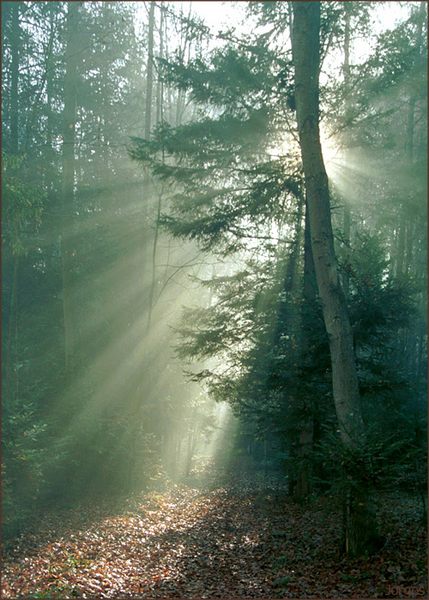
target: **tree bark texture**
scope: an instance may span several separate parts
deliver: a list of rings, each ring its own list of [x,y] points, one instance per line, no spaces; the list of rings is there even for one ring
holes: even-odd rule
[[[318,96],[320,5],[316,2],[294,2],[293,45],[293,55],[295,67],[295,95],[299,135],[305,178],[311,235],[311,243],[316,276],[331,353],[333,386],[333,392],[340,432],[344,443],[349,446],[359,445],[365,438],[364,424],[362,419],[353,346],[352,332],[343,292],[340,285],[334,248],[328,181],[322,155],[319,127],[319,100]]]
[[[362,417],[351,327],[344,294],[340,285],[333,239],[328,182],[321,149],[319,125],[320,18],[320,2],[293,2],[292,52],[295,69],[295,94],[298,129],[305,180],[311,235],[311,244],[319,296],[321,301],[324,321],[329,341],[332,370],[333,395],[340,435],[345,447],[352,451],[365,444],[365,430]],[[345,547],[348,554],[359,554],[368,550],[374,534],[374,521],[368,499],[360,497],[357,502],[353,496],[348,506],[351,515],[347,522]],[[364,520],[365,528],[359,527]]]

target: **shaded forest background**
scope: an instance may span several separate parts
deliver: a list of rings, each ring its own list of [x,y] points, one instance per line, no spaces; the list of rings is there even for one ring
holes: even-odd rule
[[[288,485],[289,492],[299,501],[328,492],[345,498],[352,488],[368,495],[395,488],[418,495],[426,511],[426,309],[427,19],[425,3],[408,2],[398,25],[375,35],[371,23],[377,2],[322,2],[321,32],[322,60],[320,99],[324,150],[331,189],[331,208],[339,273],[350,315],[367,443],[353,455],[341,444],[332,394],[330,353],[312,266],[303,174],[297,136],[290,30],[291,3],[250,3],[248,20],[256,26],[247,34],[231,30],[215,35],[190,8],[176,3],[90,2],[2,2],[3,328],[3,520],[7,535],[25,530],[39,513],[84,502],[125,497],[142,489],[161,489],[173,480],[195,484],[218,474],[272,477]],[[367,56],[358,54],[356,42],[369,39]]]

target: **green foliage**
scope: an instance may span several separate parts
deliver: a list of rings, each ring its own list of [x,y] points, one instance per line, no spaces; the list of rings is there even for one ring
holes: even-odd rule
[[[328,483],[332,490],[342,497],[351,490],[369,493],[375,490],[394,490],[403,483],[404,472],[414,473],[414,482],[416,477],[422,477],[416,473],[416,461],[423,459],[422,450],[410,435],[410,430],[400,436],[384,434],[376,427],[370,427],[366,444],[352,449],[345,446],[341,441],[338,433],[328,429],[316,448],[314,459],[320,463],[326,478],[322,483]],[[425,485],[422,478],[419,485]]]
[[[288,112],[285,96],[280,91],[286,73],[290,73],[290,65],[262,44],[249,44],[239,50],[229,43],[212,53],[205,62],[200,59],[183,64],[183,60],[163,62],[165,81],[190,94],[191,98],[201,106],[199,118],[174,128],[169,123],[162,123],[154,130],[152,139],[146,140],[134,137],[129,150],[131,157],[148,166],[156,177],[169,184],[171,192],[168,208],[161,217],[160,222],[166,230],[176,236],[197,241],[202,249],[230,254],[246,247],[245,238],[263,230],[269,240],[270,221],[283,221],[286,207],[294,203],[301,194],[302,182],[296,156],[286,150],[280,157],[275,155],[276,144],[281,144],[289,127],[280,116]]]
[[[240,420],[240,433],[232,434],[219,453],[226,464],[235,449],[237,469],[255,463],[298,471],[297,440],[303,423],[311,419],[322,451],[315,458],[334,482],[355,481],[361,486],[422,485],[423,445],[412,440],[413,423],[404,416],[415,413],[425,380],[418,372],[425,358],[424,337],[412,329],[417,314],[424,332],[425,262],[424,155],[425,44],[416,42],[420,25],[416,10],[405,23],[379,37],[374,54],[362,65],[352,65],[347,83],[331,76],[321,91],[324,118],[331,129],[344,132],[343,142],[373,152],[361,163],[360,156],[342,171],[353,206],[352,247],[340,249],[340,269],[349,276],[349,299],[365,418],[377,426],[367,448],[345,455],[327,426],[334,422],[328,345],[317,297],[308,302],[303,292],[303,181],[294,125],[293,66],[287,40],[290,12],[289,3],[251,3],[249,10],[264,27],[238,39],[232,31],[221,34],[226,43],[206,52],[203,47],[209,31],[197,19],[187,20],[182,13],[167,23],[182,38],[176,52],[168,38],[169,59],[157,58],[157,121],[148,141],[139,137],[146,93],[147,38],[136,33],[134,7],[127,3],[84,3],[79,5],[79,67],[75,85],[77,101],[74,190],[69,206],[62,202],[62,148],[67,6],[60,3],[19,3],[19,84],[14,91],[11,80],[14,34],[10,21],[4,21],[3,155],[4,331],[5,368],[4,423],[4,522],[7,528],[21,527],[46,503],[76,502],[83,496],[112,495],[162,483],[184,470],[175,455],[182,439],[190,440],[186,468],[190,473],[195,454],[192,439],[209,439],[216,434],[215,417],[206,396],[229,403]],[[191,364],[190,381],[202,385],[204,393],[193,402],[194,386],[183,386],[179,367],[171,367],[168,336],[157,322],[147,339],[139,326],[147,311],[147,287],[153,265],[154,290],[161,294],[171,275],[169,263],[162,279],[153,242],[154,190],[159,194],[160,219],[155,225],[182,241],[194,242],[218,264],[211,280],[205,263],[197,306],[186,310],[178,331],[177,357]],[[345,3],[322,2],[322,55],[343,48]],[[64,369],[64,299],[68,292],[74,314],[72,319],[78,341],[72,369]],[[350,3],[352,34],[368,32],[368,3]],[[415,108],[413,151],[403,149],[404,132],[409,132],[410,106]],[[130,155],[145,168],[143,179],[127,158],[125,144],[132,132]],[[18,117],[17,139],[12,139],[12,117]],[[9,114],[15,92],[19,114]],[[357,175],[365,181],[352,198]],[[374,157],[375,168],[362,175],[365,167]],[[66,207],[70,222],[62,223]],[[146,167],[155,178],[149,184]]]
[[[37,418],[35,408],[32,403],[24,404],[17,403],[13,410],[8,405],[3,412],[3,434],[2,443],[3,471],[2,475],[3,487],[3,524],[7,535],[16,532],[33,514],[32,506],[38,499],[45,483],[45,475],[43,467],[47,452],[43,444],[47,425]],[[16,502],[17,497],[20,501]]]
[[[2,233],[3,243],[8,251],[14,256],[26,255],[29,250],[28,244],[40,226],[44,207],[45,193],[41,188],[36,187],[27,181],[25,177],[25,157],[10,155],[3,151],[2,156],[2,178],[3,222]]]
[[[128,300],[122,304],[124,319],[107,309],[114,295],[122,299],[124,283],[112,286],[111,270],[135,251],[137,220],[123,204],[118,190],[130,190],[127,200],[134,203],[140,174],[130,168],[124,143],[129,132],[133,130],[145,90],[141,66],[146,50],[134,27],[135,7],[98,3],[78,5],[78,75],[75,84],[77,100],[76,130],[80,143],[75,145],[75,191],[66,210],[70,218],[65,224],[62,182],[62,149],[65,61],[67,42],[66,5],[45,3],[18,3],[19,30],[16,36],[10,19],[4,22],[2,101],[2,121],[4,140],[2,183],[3,213],[3,399],[4,523],[8,535],[29,524],[33,516],[57,503],[76,501],[90,486],[99,493],[116,493],[129,483],[122,474],[133,444],[124,433],[128,424],[100,418],[104,431],[97,430],[92,421],[101,415],[85,410],[93,403],[96,385],[107,376],[91,366],[111,348],[112,341],[127,328],[130,311]],[[76,351],[78,364],[68,374],[64,366],[64,240],[67,236],[70,252],[70,274],[74,315],[73,324],[79,343]],[[147,432],[137,445],[147,456],[141,461],[149,479],[160,463],[153,437]],[[12,58],[14,39],[19,41],[17,97],[18,115],[10,115],[11,99],[15,92],[11,83]],[[116,395],[128,403],[133,383],[126,382]],[[11,118],[17,116],[18,139],[11,140]]]
[[[165,82],[190,93],[190,97],[197,103],[206,103],[227,113],[248,112],[267,107],[267,98],[277,84],[278,69],[285,66],[284,62],[264,44],[260,42],[252,45],[247,45],[245,51],[236,47],[229,45],[216,49],[211,53],[208,61],[198,58],[185,64],[181,61],[161,61],[161,72]]]
[[[348,263],[341,268],[346,269],[350,277],[351,315],[355,343],[362,350],[371,345],[387,344],[399,329],[408,325],[415,314],[415,287],[410,280],[395,278],[389,269],[389,261],[385,247],[378,236],[372,235],[366,232],[357,232],[356,237]]]
[[[267,34],[249,36],[234,47],[230,42],[206,58],[187,62],[163,61],[164,80],[185,92],[202,107],[197,119],[178,128],[162,123],[151,140],[132,139],[131,156],[149,166],[154,174],[175,189],[166,213],[161,217],[161,224],[175,237],[196,240],[204,251],[243,256],[252,232],[269,231],[277,221],[290,232],[302,187],[301,171],[290,147],[277,159],[265,157],[282,137],[290,135],[292,72],[288,52],[277,48],[274,37],[288,22],[288,6],[269,3],[256,3],[249,11],[260,18],[260,24],[273,26]],[[257,423],[256,432],[273,431],[290,440],[299,433],[302,421],[310,416],[316,422],[316,438],[324,438],[322,425],[332,419],[329,351],[319,306],[306,303],[298,286],[288,287],[285,267],[294,255],[268,243],[264,258],[246,264],[246,268],[202,283],[212,291],[212,306],[186,310],[180,329],[179,356],[192,362],[209,361],[210,366],[191,373],[191,379],[204,384],[215,399],[230,402],[236,413]],[[354,335],[360,385],[368,418],[383,419],[391,406],[403,407],[405,394],[411,387],[395,341],[401,329],[409,327],[414,314],[416,290],[411,281],[393,276],[389,242],[382,242],[379,232],[370,234],[366,226],[356,230],[351,248],[340,247],[340,269],[347,274],[350,288],[348,299]],[[364,67],[370,75],[368,86],[359,80],[358,92],[350,98],[350,86],[356,86],[359,78],[353,71],[344,86],[335,81],[335,103],[330,121],[350,133],[351,122],[367,113],[388,121],[398,108],[388,101],[381,111],[376,104],[384,90],[403,84],[407,69],[421,68],[416,63],[416,48],[407,49],[403,36],[410,42],[415,33],[413,19],[399,28],[380,37],[376,51]],[[344,41],[345,13],[342,4],[325,3],[322,12],[322,53],[330,51],[330,45],[341,48]],[[348,8],[353,36],[369,27],[369,6],[360,4]],[[262,129],[251,126],[263,106],[265,110]],[[386,199],[391,190],[380,184],[376,192]],[[301,356],[299,350],[303,334],[308,350]],[[329,103],[330,83],[322,91],[324,100]],[[338,98],[342,98],[347,114],[338,109]],[[297,274],[302,275],[302,257],[298,258]],[[370,120],[358,130],[359,135],[371,125]],[[298,461],[292,454],[288,462]]]

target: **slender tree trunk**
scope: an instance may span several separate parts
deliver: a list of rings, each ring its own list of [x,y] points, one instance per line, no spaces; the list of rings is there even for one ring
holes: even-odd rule
[[[46,187],[48,196],[51,201],[53,193],[53,174],[55,153],[53,149],[54,118],[52,106],[53,94],[54,94],[53,85],[53,69],[51,55],[47,59],[46,70],[48,71],[46,75],[47,79],[46,89],[47,97],[46,107],[47,111],[46,152],[46,169],[45,173],[46,177]],[[51,34],[53,35],[55,22],[53,9],[55,9],[54,5],[50,5],[50,9],[49,14]]]
[[[415,237],[414,236],[414,224],[412,215],[407,210],[407,201],[399,205],[399,231],[397,252],[396,275],[400,277],[406,277],[409,273],[411,268]],[[417,356],[417,346],[416,341],[418,334],[418,327],[414,321],[414,324],[400,331],[398,337],[398,349],[401,354],[405,354],[407,365],[411,372],[415,373],[414,367]],[[408,108],[404,150],[409,166],[414,162],[415,148],[415,117],[417,98],[415,91],[411,91],[408,103]],[[419,7],[416,8],[417,26],[415,41],[415,46],[417,50],[417,56],[421,55],[423,32],[423,23],[425,19],[425,2],[421,2]]]
[[[167,86],[165,92],[166,99],[165,102],[165,108],[164,112],[166,116],[166,120],[171,124],[173,123],[173,108],[172,91],[170,86]],[[166,60],[169,61],[169,49],[168,45],[169,35],[168,22],[167,15],[165,15],[163,24],[164,30],[164,55]]]
[[[163,191],[161,190],[158,195],[157,210],[155,224],[155,228],[152,251],[152,277],[150,290],[149,297],[148,318],[147,325],[147,333],[150,329],[151,323],[155,297],[156,285],[156,263],[157,249],[159,234],[159,224],[161,213],[162,203],[162,199]]]
[[[53,255],[54,255],[53,248],[56,244],[59,238],[61,230],[61,222],[58,214],[60,207],[58,207],[55,181],[57,180],[58,165],[55,152],[53,146],[55,123],[53,107],[54,93],[54,68],[52,58],[52,52],[47,56],[46,69],[46,106],[47,116],[46,139],[46,150],[44,154],[44,175],[45,187],[47,195],[47,207],[45,211],[42,227],[43,242],[46,248],[51,247],[51,252],[49,253],[50,261],[54,260]],[[49,16],[50,38],[56,30],[56,14],[55,16],[56,7],[52,3],[49,7]]]
[[[345,265],[343,276],[343,285],[344,293],[347,299],[349,293],[349,274],[348,267],[350,259],[351,224],[351,212],[349,202],[347,198],[343,198],[344,205],[343,222],[344,251]],[[343,72],[344,82],[346,89],[346,96],[348,99],[348,89],[350,78],[350,42],[351,20],[351,4],[346,2],[344,4],[345,18],[344,23],[345,27],[344,42],[344,51]],[[347,99],[345,108],[347,112],[348,102]]]
[[[305,499],[307,495],[307,491],[303,482],[306,479],[303,466],[305,461],[301,460],[302,443],[304,439],[303,432],[306,428],[306,424],[301,419],[297,426],[299,430],[297,435],[293,430],[290,441],[290,448],[291,458],[290,471],[288,476],[289,488],[289,492],[296,500],[301,501]],[[283,291],[289,296],[296,290],[297,284],[297,274],[299,258],[301,253],[302,245],[302,226],[304,207],[304,198],[302,195],[298,200],[298,207],[295,225],[295,230],[292,250],[288,259],[286,271],[283,277]],[[286,319],[282,321],[282,328],[276,332],[275,340],[286,330],[291,330],[296,329],[299,321],[299,316],[292,306],[288,310]],[[289,397],[292,415],[297,411],[301,416],[301,400],[298,395]],[[295,420],[297,416],[292,416],[291,420]]]
[[[158,72],[157,91],[156,114],[156,124],[163,120],[163,114],[162,116],[163,106],[163,83],[159,75],[159,70]],[[161,4],[160,11],[159,38],[159,58],[163,59],[164,53],[164,13],[165,11],[163,6]]]
[[[154,43],[155,7],[155,1],[150,1],[148,28],[148,50],[146,76],[146,96],[144,118],[144,138],[149,139],[151,134],[152,122],[153,89]],[[141,242],[142,254],[141,259],[144,263],[146,255],[146,231],[147,219],[149,212],[150,191],[151,185],[148,171],[145,168],[143,176],[143,195],[142,214],[142,244]]]
[[[62,223],[61,232],[61,249],[63,292],[64,351],[66,372],[74,368],[76,345],[76,332],[74,319],[73,278],[72,270],[73,266],[73,247],[71,236],[74,217],[75,155],[75,134],[76,112],[77,54],[78,50],[76,37],[78,30],[78,15],[79,3],[69,2],[67,8],[67,22],[66,67],[64,87],[63,136],[62,161],[62,196],[61,219]]]
[[[140,334],[142,341],[148,331],[151,311],[148,307],[148,301],[150,305],[150,289],[148,299],[146,295],[146,267],[149,249],[149,237],[147,224],[149,215],[149,204],[152,199],[149,172],[145,169],[143,176],[143,188],[142,209],[140,214],[141,222],[141,229],[139,242],[138,263],[137,268],[142,269],[141,296],[142,300],[135,315],[135,321],[141,321]],[[131,404],[133,417],[133,421],[129,431],[131,442],[130,458],[127,470],[127,482],[130,490],[134,488],[137,475],[137,446],[141,414],[142,403],[149,398],[152,386],[152,374],[149,367],[149,356],[146,347],[142,347],[140,356],[142,377],[134,392]],[[144,138],[149,139],[151,135],[152,123],[153,95],[154,39],[155,15],[155,1],[149,1],[148,28],[148,48],[146,74],[146,93],[144,117]],[[140,315],[148,309],[146,325]]]
[[[17,330],[18,326],[17,303],[17,290],[18,278],[19,256],[14,255],[10,297],[9,302],[7,336],[6,361],[4,384],[4,391],[6,400],[12,403],[16,398],[15,394],[17,386],[16,382],[17,372]],[[12,354],[14,359],[12,361]]]
[[[404,207],[401,205],[399,208],[400,212],[399,219],[399,228],[397,238],[396,261],[396,269],[395,273],[396,277],[401,277],[404,273],[405,246],[406,224],[406,218],[404,212]]]
[[[361,409],[351,327],[344,294],[340,286],[333,239],[328,181],[322,155],[319,126],[319,106],[320,32],[320,2],[293,2],[293,23],[292,50],[295,69],[295,93],[298,128],[305,180],[311,235],[311,244],[319,296],[321,301],[324,321],[329,341],[332,371],[333,396],[341,439],[350,452],[362,447],[366,438]],[[367,496],[352,497],[348,505],[351,512],[347,521],[345,547],[348,554],[359,554],[370,549],[375,529],[375,521]]]
[[[417,99],[415,92],[413,92],[409,99],[408,107],[407,126],[407,132],[405,144],[405,151],[409,161],[412,162],[414,155],[414,144],[415,122],[415,112]],[[423,26],[426,15],[426,2],[421,2],[419,7],[416,9],[417,15],[417,28],[415,42],[419,58],[422,56]]]
[[[148,30],[148,48],[146,78],[146,97],[144,121],[144,138],[149,139],[151,134],[152,122],[153,73],[154,59],[154,37],[155,15],[155,2],[151,1],[149,5]],[[149,206],[151,191],[149,172],[145,169],[143,177],[143,205],[142,209],[141,242],[141,255],[140,259],[142,264],[145,264],[148,250],[148,235],[147,226],[149,211]],[[144,300],[143,301],[146,308],[146,295],[144,291],[144,287],[145,281],[143,281],[143,288],[142,292]]]
[[[293,248],[288,263],[285,280],[285,286],[284,288],[287,293],[291,293],[295,289],[296,283],[296,278],[299,256],[300,256],[302,240],[302,223],[304,208],[304,200],[301,196],[298,201],[298,208],[296,220],[296,225]]]
[[[147,325],[147,331],[149,331],[151,323],[155,298],[156,284],[156,264],[157,250],[159,235],[159,223],[161,214],[163,191],[162,187],[158,194],[156,210],[155,229],[152,250],[152,277],[149,298],[148,318]],[[157,121],[163,121],[164,115],[164,91],[162,82],[158,80],[157,87]],[[164,10],[161,6],[160,29],[160,56],[163,57],[163,14]]]
[[[293,47],[298,125],[301,150],[305,177],[310,225],[312,250],[319,295],[321,299],[325,324],[329,339],[331,354],[333,377],[333,390],[341,436],[346,445],[356,446],[365,440],[365,433],[361,412],[351,328],[344,297],[339,282],[332,230],[328,182],[320,146],[318,92],[320,4],[316,2],[294,3]]]
[[[142,271],[142,279],[141,292],[142,302],[137,308],[137,312],[135,316],[136,321],[141,321],[141,339],[143,340],[148,331],[151,317],[150,300],[151,292],[149,287],[149,299],[146,290],[146,279],[149,248],[149,234],[148,219],[150,214],[149,207],[152,200],[152,188],[149,173],[145,168],[143,176],[143,199],[141,215],[141,236],[139,241],[138,266]],[[132,408],[133,420],[130,430],[131,444],[130,459],[128,465],[128,472],[127,476],[129,489],[134,489],[137,476],[137,464],[139,428],[142,414],[141,409],[143,404],[150,396],[153,385],[153,375],[149,366],[149,354],[145,345],[141,350],[140,356],[142,375],[141,379],[135,389],[131,404]],[[153,79],[154,59],[155,1],[149,1],[148,28],[148,48],[146,74],[146,94],[144,118],[144,139],[151,138],[153,103],[153,93],[154,83]],[[146,325],[141,318],[142,313],[147,314]]]
[[[182,38],[179,53],[180,60],[183,64],[185,58],[187,47],[190,42],[189,38],[190,20],[192,12],[192,3],[189,3],[189,10],[187,20],[187,25],[184,33]],[[175,125],[176,127],[181,124],[182,121],[186,95],[184,91],[179,90],[177,95],[176,104]]]
[[[19,8],[21,4],[17,2],[12,4],[10,9],[11,13],[11,36],[10,40],[11,46],[11,79],[10,102],[10,150],[12,154],[18,154],[19,138],[19,128],[18,91],[19,69],[20,39]]]
[[[146,99],[145,120],[144,135],[145,139],[149,139],[152,122],[152,105],[153,83],[153,65],[154,59],[153,50],[154,40],[155,8],[155,2],[151,1],[149,11],[149,22],[148,24],[149,28],[148,35],[148,55],[146,79]]]
[[[308,398],[304,391],[300,399],[302,404],[300,412],[303,416],[299,433],[297,454],[298,470],[296,483],[292,493],[297,502],[306,500],[312,489],[312,457],[314,438],[314,413],[313,398]],[[310,316],[309,312],[314,310],[316,305],[316,283],[313,258],[311,248],[311,236],[308,209],[306,204],[304,235],[304,270],[303,293],[303,308],[301,316],[300,357],[301,365],[304,366],[306,357],[309,351],[309,340]]]
[[[17,367],[18,355],[18,293],[19,255],[12,249],[11,258],[13,264],[8,316],[5,385],[5,396],[8,402],[16,400],[18,371]],[[18,95],[19,83],[20,35],[19,12],[19,3],[10,4],[10,21],[11,31],[10,35],[11,55],[11,70],[10,107],[9,121],[10,125],[10,151],[14,156],[19,154],[19,99]]]

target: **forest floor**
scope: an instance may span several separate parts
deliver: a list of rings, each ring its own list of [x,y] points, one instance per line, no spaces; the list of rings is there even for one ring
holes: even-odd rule
[[[332,498],[319,498],[304,506],[296,506],[281,490],[234,486],[205,491],[185,486],[172,486],[168,491],[147,493],[129,501],[122,511],[107,511],[100,508],[67,511],[44,519],[33,533],[19,536],[6,550],[3,562],[2,598],[110,598],[150,599],[261,598],[360,598],[427,597],[426,556],[426,534],[422,522],[418,499],[396,495],[383,498],[379,507],[379,518],[387,541],[379,553],[370,559],[348,560],[339,556],[338,550],[341,533],[341,514]]]

